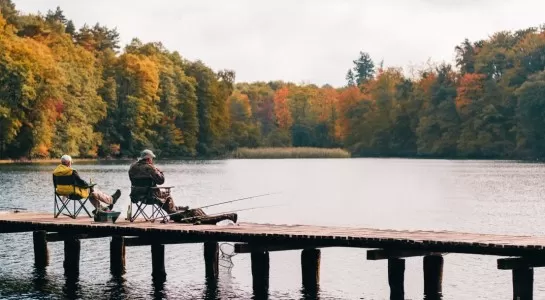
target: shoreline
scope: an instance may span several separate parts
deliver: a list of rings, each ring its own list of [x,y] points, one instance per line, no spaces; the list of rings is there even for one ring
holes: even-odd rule
[[[545,160],[541,159],[504,158],[482,158],[460,157],[432,157],[410,156],[362,156],[340,157],[318,157],[312,156],[306,157],[302,156],[296,157],[289,156],[263,157],[247,157],[225,156],[218,156],[216,157],[204,157],[186,158],[174,157],[158,158],[154,161],[196,161],[219,160],[268,160],[272,159],[276,160],[297,159],[344,159],[396,159],[419,160],[439,160],[462,161],[502,161],[509,162],[532,163],[544,163]],[[33,164],[51,164],[60,163],[60,159],[43,159],[21,160],[13,160],[5,159],[0,161],[0,165]],[[78,163],[123,162],[130,162],[136,160],[131,158],[98,158],[94,159],[90,158],[74,158],[73,160]]]

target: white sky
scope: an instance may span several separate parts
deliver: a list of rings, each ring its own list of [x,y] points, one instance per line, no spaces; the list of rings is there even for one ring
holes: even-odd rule
[[[226,68],[235,70],[237,82],[281,80],[340,86],[345,84],[345,75],[360,51],[368,52],[376,63],[383,59],[384,65],[406,68],[411,65],[422,65],[430,58],[433,62],[452,62],[454,58],[454,47],[467,38],[473,41],[486,38],[495,32],[503,30],[516,30],[544,24],[545,1],[541,0],[319,0],[159,0],[152,1],[130,0],[13,0],[18,9],[25,13],[46,12],[60,6],[68,18],[73,20],[78,29],[85,23],[93,25],[98,22],[109,27],[117,27],[123,46],[134,37],[140,38],[143,42],[160,41],[170,50],[176,50],[190,60],[200,59],[215,70]]]

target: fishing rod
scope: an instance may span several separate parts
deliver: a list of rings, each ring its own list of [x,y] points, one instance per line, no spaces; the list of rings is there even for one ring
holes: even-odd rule
[[[268,194],[264,194],[255,196],[241,198],[222,202],[217,203],[203,206],[195,208],[193,209],[200,209],[207,208],[219,205],[231,203],[246,200],[264,196],[268,195],[277,194],[279,193],[266,193]],[[187,210],[182,210],[184,211],[179,211],[169,214],[168,214],[163,217],[157,217],[149,220],[155,221],[154,220],[165,218],[171,216],[185,213]]]
[[[280,193],[278,192],[274,193],[271,193],[263,194],[255,196],[241,198],[233,200],[226,201],[208,205],[202,206],[194,209],[199,209],[207,208],[219,205],[231,203],[246,200],[261,197],[269,195],[278,194]]]
[[[222,216],[220,215],[231,213],[245,211],[263,208],[276,207],[282,205],[271,205],[267,206],[263,206],[253,207],[242,209],[233,210],[214,214],[209,215],[197,216],[189,217],[178,220],[175,222],[179,222],[187,220],[202,218],[211,217]],[[166,217],[158,217],[160,218],[151,219],[153,220],[161,218],[165,220],[162,220],[166,222]]]
[[[26,208],[14,207],[0,206],[0,209],[6,209],[21,210],[27,210]]]

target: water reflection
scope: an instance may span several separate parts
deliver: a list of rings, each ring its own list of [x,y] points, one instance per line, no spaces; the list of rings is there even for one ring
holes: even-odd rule
[[[157,276],[152,279],[153,295],[152,293],[153,299],[167,299],[167,295],[165,289],[166,277],[164,276]]]
[[[427,294],[425,294],[423,299],[426,300],[441,300],[443,299],[443,295],[440,293],[438,294],[433,295]]]
[[[63,289],[63,298],[68,299],[81,299],[82,297],[81,288],[81,284],[79,280],[79,274],[72,274],[65,276],[65,283]]]
[[[319,286],[317,287],[303,287],[301,290],[302,297],[300,298],[303,300],[312,300],[316,299],[316,300],[320,299],[319,294]]]
[[[258,284],[258,285],[253,287],[253,295],[252,299],[259,300],[265,299],[269,299],[269,289],[268,284]]]
[[[212,278],[211,280],[210,278],[205,280],[205,289],[203,297],[203,299],[208,300],[215,300],[220,299],[218,293],[218,282],[217,280]]]
[[[50,282],[49,278],[47,277],[47,273],[45,268],[38,268],[36,266],[32,274],[32,280],[34,285],[34,289],[39,292],[48,293]]]
[[[115,300],[120,299],[126,299],[128,293],[126,285],[126,280],[124,277],[120,276],[112,276],[112,278],[108,281],[107,288],[105,291],[105,295],[109,295],[109,299]]]

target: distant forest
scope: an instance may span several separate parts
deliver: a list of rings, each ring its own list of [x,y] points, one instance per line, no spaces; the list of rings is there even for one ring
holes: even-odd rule
[[[77,157],[132,157],[144,148],[152,148],[162,157],[218,157],[240,147],[341,147],[358,156],[538,159],[545,157],[545,27],[530,28],[513,32],[501,31],[484,40],[472,42],[467,39],[453,49],[456,54],[456,66],[444,63],[430,64],[408,77],[398,68],[385,68],[363,51],[356,55],[343,87],[321,86],[277,81],[245,83],[236,83],[234,70],[214,70],[201,61],[189,61],[175,51],[168,51],[160,42],[144,43],[135,38],[121,50],[117,29],[98,24],[77,29],[60,8],[42,15],[20,13],[10,0],[0,0],[0,158],[48,158],[67,153]]]

